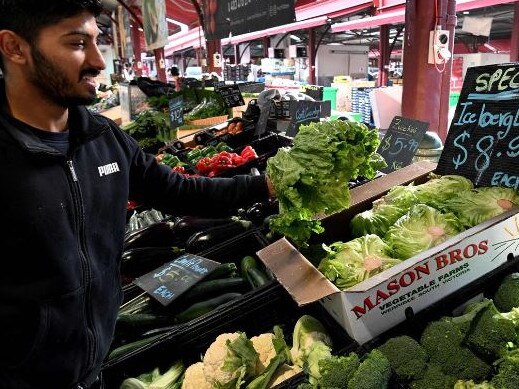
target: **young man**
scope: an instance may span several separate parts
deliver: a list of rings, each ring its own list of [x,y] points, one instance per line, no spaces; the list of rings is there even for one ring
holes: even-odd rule
[[[266,177],[239,176],[233,179],[185,178],[158,164],[112,122],[99,115],[90,114],[82,105],[93,101],[96,93],[95,78],[106,65],[96,44],[98,33],[95,17],[101,11],[100,0],[0,0],[0,58],[5,80],[0,89],[0,202],[3,206],[0,245],[4,252],[0,275],[0,387],[4,389],[57,389],[88,388],[95,384],[112,339],[116,315],[122,298],[119,282],[119,262],[123,241],[127,200],[131,199],[174,214],[221,214],[231,208],[269,197]]]

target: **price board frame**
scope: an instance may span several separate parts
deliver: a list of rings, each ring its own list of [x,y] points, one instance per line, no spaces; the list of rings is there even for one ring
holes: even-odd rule
[[[475,186],[503,186],[519,189],[519,165],[516,160],[519,155],[519,63],[508,63],[504,64],[471,67],[467,71],[456,109],[437,169],[438,174],[459,174],[471,180]]]
[[[221,265],[220,263],[209,259],[192,254],[185,254],[136,279],[132,282],[145,291],[153,298],[164,306],[169,305],[198,282],[204,278]]]
[[[227,85],[219,86],[215,87],[215,92],[219,94],[223,100],[226,107],[228,108],[239,107],[245,105],[245,101],[244,100],[240,88],[236,83],[231,85]]]
[[[184,124],[183,109],[183,96],[177,96],[177,97],[170,99],[168,103],[169,111],[170,123],[170,127],[173,129],[180,127]]]
[[[327,102],[323,102],[303,100],[295,101],[297,100],[290,100],[290,122],[286,131],[286,136],[294,137],[298,132],[300,126],[306,124],[313,122],[319,122],[323,115],[323,107]]]
[[[395,116],[385,134],[377,150],[377,151],[384,159],[388,166],[380,171],[387,174],[410,164],[429,126],[429,123],[399,116]]]

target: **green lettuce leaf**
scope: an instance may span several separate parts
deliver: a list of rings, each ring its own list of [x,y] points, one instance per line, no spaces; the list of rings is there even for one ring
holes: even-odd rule
[[[329,246],[322,245],[328,251],[328,255],[319,264],[318,269],[332,282],[340,289],[346,289],[371,277],[401,262],[399,259],[392,258],[387,254],[390,248],[378,235],[369,234],[345,243],[337,242]]]
[[[457,195],[446,202],[445,207],[456,215],[466,228],[472,227],[500,214],[514,207],[519,205],[519,195],[516,190],[511,188],[493,187],[482,187],[477,189],[464,191],[457,194]]]
[[[267,173],[274,187],[280,206],[280,213],[271,220],[270,229],[274,232],[289,237],[294,243],[305,247],[312,233],[323,232],[319,221],[315,220],[317,215],[330,214],[348,208],[350,201],[348,182],[360,176],[371,179],[376,175],[377,171],[385,166],[384,160],[375,152],[379,144],[378,130],[372,130],[360,123],[338,121],[311,123],[312,124],[302,126],[294,139],[294,147],[280,149],[275,156],[267,160]]]
[[[451,237],[456,235],[463,230],[462,225],[453,213],[443,213],[434,208],[424,204],[418,204],[412,207],[410,211],[396,221],[394,225],[390,227],[386,235],[385,240],[391,247],[391,252],[394,258],[407,259],[443,242]]]

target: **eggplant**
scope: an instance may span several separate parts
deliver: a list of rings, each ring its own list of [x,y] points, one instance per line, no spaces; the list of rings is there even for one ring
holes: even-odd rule
[[[270,201],[255,203],[245,211],[245,215],[247,219],[251,221],[255,224],[261,226],[264,222],[265,218],[271,215],[278,214],[279,212],[279,205],[277,200],[268,200]]]
[[[185,216],[178,219],[173,226],[173,230],[176,236],[183,241],[185,241],[192,235],[197,232],[213,227],[230,223],[237,222],[237,218],[203,218],[191,216]]]
[[[186,248],[186,252],[194,254],[200,253],[220,243],[236,237],[237,235],[246,231],[251,227],[252,222],[243,220],[239,220],[230,223],[209,228],[194,234],[187,240],[185,248]]]
[[[177,239],[173,231],[174,222],[164,221],[163,222],[155,223],[127,234],[124,239],[123,249],[124,251],[140,247],[162,247],[175,246],[179,244],[179,239]]]
[[[172,247],[138,247],[124,251],[121,258],[121,274],[128,277],[133,278],[138,277],[151,271],[169,261],[175,259],[183,253],[183,250],[174,246]]]

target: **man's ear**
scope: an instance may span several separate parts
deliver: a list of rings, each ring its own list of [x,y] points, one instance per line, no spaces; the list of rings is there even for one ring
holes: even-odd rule
[[[29,46],[25,40],[21,37],[12,31],[8,30],[0,30],[0,51],[5,62],[9,61],[19,65],[23,65],[27,63],[30,50]]]

